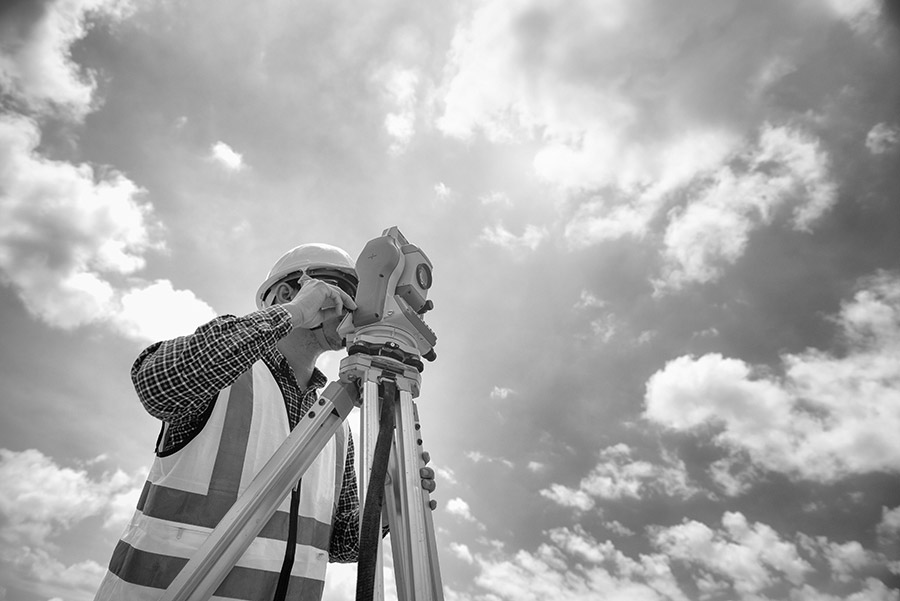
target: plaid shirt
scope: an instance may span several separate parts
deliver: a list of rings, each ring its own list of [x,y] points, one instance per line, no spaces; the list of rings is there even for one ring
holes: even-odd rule
[[[292,430],[317,399],[319,389],[326,385],[326,377],[315,368],[306,390],[300,388],[288,363],[274,345],[291,331],[290,315],[285,308],[274,306],[242,317],[227,315],[215,319],[199,328],[191,335],[153,344],[141,353],[132,367],[132,379],[140,401],[151,415],[165,422],[161,451],[175,447],[190,439],[203,425],[203,413],[221,390],[231,385],[257,361],[262,359],[271,371],[283,395],[290,426]],[[356,562],[359,549],[359,502],[357,481],[354,466],[354,447],[351,435],[348,439],[346,464],[336,513],[334,517],[330,545],[330,562]]]

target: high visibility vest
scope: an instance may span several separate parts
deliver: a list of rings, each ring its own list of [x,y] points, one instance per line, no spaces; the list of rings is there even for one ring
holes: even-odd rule
[[[132,519],[113,552],[108,571],[94,600],[157,600],[291,431],[282,394],[265,364],[261,360],[232,385],[219,393],[205,426],[193,440],[172,455],[156,457]],[[323,591],[332,521],[342,483],[347,446],[348,428],[346,422],[302,477],[296,550],[287,599],[320,599]],[[288,536],[290,494],[217,589],[212,599],[272,600],[282,567]]]

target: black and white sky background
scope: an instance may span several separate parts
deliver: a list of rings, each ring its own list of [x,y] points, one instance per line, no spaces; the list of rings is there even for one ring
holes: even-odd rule
[[[0,600],[90,600],[149,466],[158,426],[140,407],[129,385],[129,366],[146,343],[184,333],[217,314],[250,313],[255,289],[279,254],[301,242],[324,240],[358,254],[367,240],[396,224],[436,265],[429,322],[438,334],[438,361],[426,367],[419,404],[426,441],[438,472],[436,523],[449,601],[497,601],[538,599],[900,601],[900,7],[876,0],[462,0],[444,2],[265,0],[15,0],[0,11]],[[353,598],[353,568],[337,566],[329,572],[326,600]],[[341,356],[333,353],[321,365],[334,376]]]

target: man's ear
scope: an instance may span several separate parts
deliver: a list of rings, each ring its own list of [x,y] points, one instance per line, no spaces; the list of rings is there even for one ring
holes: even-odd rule
[[[277,284],[274,290],[274,304],[282,304],[290,302],[293,298],[295,294],[294,288],[286,282],[282,282]]]

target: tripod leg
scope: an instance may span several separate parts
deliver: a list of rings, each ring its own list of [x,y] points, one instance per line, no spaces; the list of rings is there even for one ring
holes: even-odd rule
[[[361,439],[360,460],[361,466],[359,478],[360,508],[365,507],[365,498],[368,488],[376,444],[380,428],[380,414],[382,401],[379,397],[377,381],[368,377],[361,385],[362,396],[363,400],[361,407]],[[376,562],[373,601],[384,601],[382,546],[380,536],[377,545]],[[362,530],[362,518],[359,526]]]
[[[396,427],[393,459],[390,472],[391,482],[386,491],[388,509],[390,513],[391,536],[399,601],[444,600],[435,538],[428,493],[422,489],[419,471],[421,465],[422,443],[415,404],[409,391],[401,390],[400,401],[396,407]]]
[[[401,507],[400,499],[402,498],[400,469],[397,463],[397,439],[395,435],[393,443],[391,456],[388,469],[388,477],[385,494],[385,511],[390,528],[390,534],[396,587],[399,599],[411,599],[413,594],[412,583],[412,576],[409,572],[411,561],[409,554],[409,546],[402,541],[408,540],[408,525]]]

